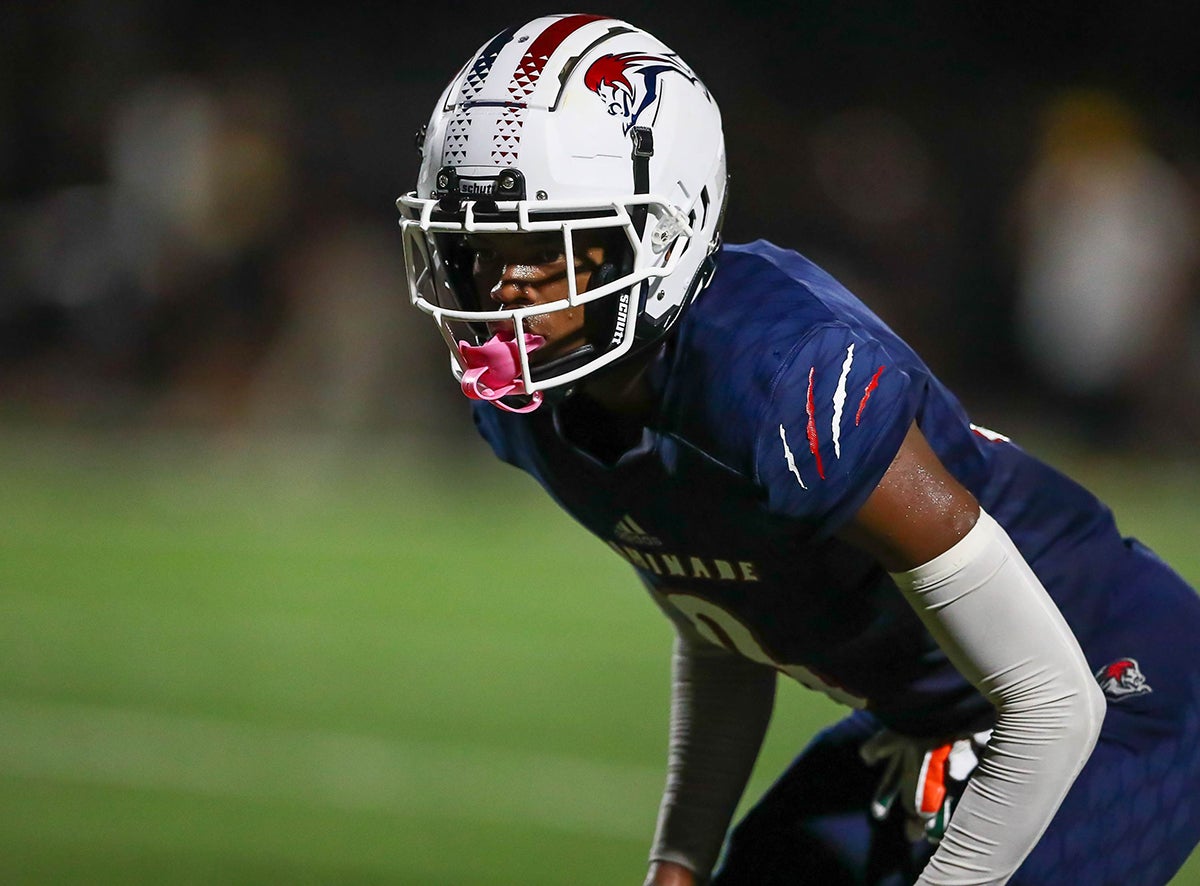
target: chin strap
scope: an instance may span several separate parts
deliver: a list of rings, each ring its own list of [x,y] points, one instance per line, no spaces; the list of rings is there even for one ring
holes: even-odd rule
[[[532,392],[530,403],[520,407],[511,407],[499,401],[502,397],[526,394],[524,382],[520,375],[519,347],[511,330],[501,330],[483,344],[475,346],[459,340],[458,350],[467,367],[461,378],[461,387],[464,395],[471,399],[488,401],[498,408],[509,412],[526,413],[537,409],[544,400],[541,391]],[[542,346],[546,341],[542,336],[524,333],[525,352],[530,353]]]

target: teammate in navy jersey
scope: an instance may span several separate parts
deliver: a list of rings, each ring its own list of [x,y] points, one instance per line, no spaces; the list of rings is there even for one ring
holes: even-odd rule
[[[620,21],[589,15],[548,16],[498,34],[478,51],[446,88],[420,138],[422,163],[416,190],[399,200],[411,298],[441,329],[480,431],[500,458],[531,474],[566,511],[629,562],[675,627],[669,768],[646,884],[748,884],[1165,884],[1200,838],[1200,597],[1146,547],[1120,536],[1110,511],[1090,493],[995,432],[978,427],[915,353],[853,295],[804,257],[765,242],[721,246],[719,233],[726,195],[724,148],[718,107],[695,73],[656,38]],[[726,835],[766,729],[780,673],[847,704],[854,712],[813,740],[747,817]]]

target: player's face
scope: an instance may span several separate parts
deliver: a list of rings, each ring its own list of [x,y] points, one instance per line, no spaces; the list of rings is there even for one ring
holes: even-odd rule
[[[569,294],[568,275],[573,273],[577,292],[585,292],[592,275],[603,261],[605,250],[596,237],[580,232],[574,239],[575,253],[569,261],[565,254],[563,236],[558,233],[469,235],[467,243],[474,253],[473,276],[478,296],[486,304],[489,300],[503,310],[539,305],[566,299]],[[560,356],[586,343],[583,305],[573,308],[528,316],[523,323],[525,331],[545,337],[545,344],[531,355],[531,362],[540,362]],[[501,327],[503,323],[493,323],[493,332]]]

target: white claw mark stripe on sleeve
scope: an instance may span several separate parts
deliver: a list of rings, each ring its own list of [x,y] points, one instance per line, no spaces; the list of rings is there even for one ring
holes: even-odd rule
[[[992,442],[1011,442],[1011,438],[1005,435],[984,427],[971,423],[970,428],[975,434]]]
[[[788,444],[784,424],[779,424],[779,432],[783,446],[784,454],[788,468],[795,477],[802,489],[807,489],[796,465],[794,455]]]
[[[840,459],[840,432],[841,420],[846,397],[846,383],[853,363],[854,343],[850,343],[847,349],[846,355],[833,399],[832,438],[836,458]]]

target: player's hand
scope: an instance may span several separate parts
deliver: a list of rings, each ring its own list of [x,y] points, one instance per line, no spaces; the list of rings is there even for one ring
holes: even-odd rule
[[[894,813],[904,815],[906,837],[913,842],[923,838],[936,845],[944,835],[951,816],[990,736],[990,730],[932,748],[925,743],[885,729],[866,741],[859,752],[868,765],[883,765],[883,773],[870,808],[873,819],[882,820]]]
[[[694,873],[688,869],[675,863],[662,861],[652,863],[643,886],[696,886],[697,882]]]

